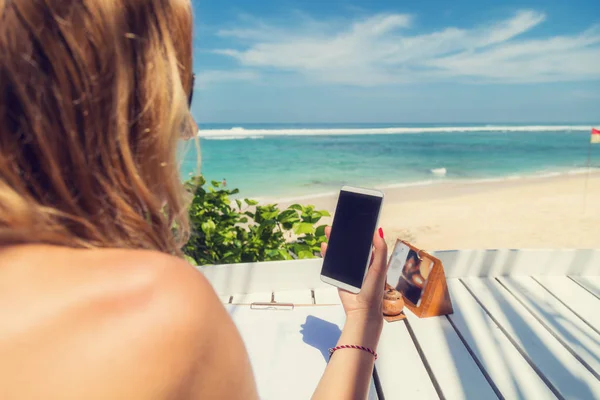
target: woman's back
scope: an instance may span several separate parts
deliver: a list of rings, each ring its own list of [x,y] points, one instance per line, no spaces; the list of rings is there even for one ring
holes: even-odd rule
[[[223,357],[217,343],[229,339],[222,334],[229,324],[225,313],[209,285],[202,276],[184,262],[160,253],[125,250],[77,250],[47,246],[18,246],[0,251],[0,376],[0,398],[37,399],[41,398],[88,399],[176,398],[224,393],[218,383],[219,365],[229,361]],[[242,398],[251,398],[253,389],[249,367],[241,365],[244,374],[232,374],[232,381],[227,383]],[[235,382],[236,376],[242,376],[245,382]],[[237,356],[245,354],[243,348],[238,348]]]

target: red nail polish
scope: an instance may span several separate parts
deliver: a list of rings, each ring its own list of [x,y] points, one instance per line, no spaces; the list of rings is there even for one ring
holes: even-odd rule
[[[378,232],[380,237],[383,239],[384,237],[384,233],[382,228],[379,228]]]

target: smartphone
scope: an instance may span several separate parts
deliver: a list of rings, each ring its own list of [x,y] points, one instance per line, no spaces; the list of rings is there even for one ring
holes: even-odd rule
[[[378,223],[383,200],[383,193],[375,190],[345,186],[341,189],[335,213],[327,250],[323,263],[321,274],[321,281],[353,293],[359,293],[368,268],[372,251],[373,236]]]

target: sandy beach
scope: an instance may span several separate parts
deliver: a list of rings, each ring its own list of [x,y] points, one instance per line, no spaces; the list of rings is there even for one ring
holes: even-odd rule
[[[537,178],[479,183],[448,183],[419,187],[385,189],[385,202],[380,224],[384,229],[389,246],[393,244],[396,238],[402,238],[424,249],[436,250],[478,248],[596,248],[600,246],[600,174],[592,174],[587,179],[585,174]],[[333,196],[299,200],[302,204],[314,204],[320,209],[325,209],[333,213],[337,199]]]

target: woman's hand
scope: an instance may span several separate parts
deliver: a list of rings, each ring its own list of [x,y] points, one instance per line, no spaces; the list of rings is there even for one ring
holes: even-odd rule
[[[386,282],[387,266],[387,246],[383,236],[383,232],[381,228],[375,234],[373,240],[374,249],[371,260],[371,264],[359,294],[354,294],[338,288],[340,298],[347,316],[350,316],[369,321],[377,321],[382,320],[383,313],[382,306],[384,290]],[[327,248],[327,244],[323,243],[321,246],[322,255],[325,255]],[[325,232],[328,240],[331,232],[331,227],[326,227]]]

